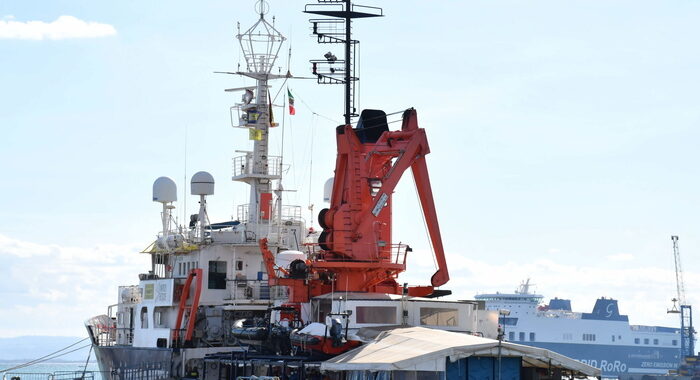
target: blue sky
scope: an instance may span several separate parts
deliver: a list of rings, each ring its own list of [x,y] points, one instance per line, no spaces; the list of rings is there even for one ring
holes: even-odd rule
[[[679,234],[689,300],[697,300],[700,194],[697,90],[700,86],[698,43],[700,3],[693,1],[392,1],[380,2],[387,17],[356,22],[356,37],[361,40],[360,106],[392,112],[415,106],[432,145],[429,166],[452,277],[449,287],[463,299],[479,292],[514,289],[528,275],[545,296],[572,298],[575,310],[588,311],[598,296],[619,297],[621,310],[634,323],[675,324],[664,312],[675,292],[670,234]],[[245,28],[255,21],[253,1],[161,2],[52,1],[0,0],[0,174],[0,256],[9,275],[0,278],[0,336],[31,334],[82,334],[82,321],[116,301],[116,285],[134,283],[148,260],[135,252],[149,244],[159,228],[159,206],[150,200],[152,180],[164,174],[176,180],[182,192],[192,173],[207,169],[217,178],[217,190],[209,202],[214,220],[229,219],[246,196],[246,189],[229,181],[234,150],[250,147],[246,134],[229,126],[228,108],[238,99],[222,89],[249,84],[245,79],[211,73],[218,70],[236,70],[240,57],[234,35],[237,20]],[[301,80],[289,85],[297,100],[297,115],[286,121],[285,161],[293,165],[285,180],[290,203],[321,208],[321,187],[333,170],[335,121],[341,120],[342,89]],[[408,176],[395,194],[395,238],[415,247],[406,281],[426,284],[433,269],[413,187]],[[292,46],[291,71],[298,75],[308,75],[310,59],[320,58],[330,47],[315,45],[301,1],[273,1],[271,15]],[[56,22],[65,15],[89,24],[59,23],[36,40],[17,32],[17,23]],[[179,215],[194,213],[196,201],[190,197],[177,203]],[[280,128],[273,135],[275,150],[279,150]],[[47,327],[47,316],[57,323]],[[286,55],[279,64],[286,70]]]

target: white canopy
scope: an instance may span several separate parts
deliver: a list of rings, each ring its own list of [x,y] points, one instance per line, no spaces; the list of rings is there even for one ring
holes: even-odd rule
[[[321,370],[336,371],[359,370],[384,371],[400,370],[405,371],[445,371],[447,356],[452,361],[471,356],[489,356],[494,357],[498,355],[499,341],[466,334],[419,327],[399,328],[382,332],[372,341],[357,348],[321,363]],[[559,368],[586,376],[600,376],[601,370],[545,349],[504,342],[500,342],[502,357],[521,357],[523,367]]]

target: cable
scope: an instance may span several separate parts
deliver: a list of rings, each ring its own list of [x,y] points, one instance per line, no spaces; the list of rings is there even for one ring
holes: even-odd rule
[[[423,210],[423,206],[420,199],[420,196],[417,185],[417,182],[414,177],[412,171],[411,174],[414,180],[413,180],[415,192],[418,202],[420,205],[420,209],[422,218],[421,218],[424,226],[425,232],[427,236],[430,250],[432,254],[431,256],[433,261],[435,271],[440,269],[437,263],[436,257],[433,245],[432,238],[428,229],[424,211]]]
[[[340,125],[341,123],[339,121],[318,113],[313,110],[303,99],[304,98],[299,97],[298,90],[296,93],[296,98],[294,99],[298,98],[305,107],[314,115],[319,116],[330,121]]]
[[[45,359],[41,360],[38,359],[30,362],[25,363],[21,365],[6,369],[0,371],[0,373],[7,372],[32,366],[33,365],[48,361],[54,359],[55,359],[73,352],[78,351],[92,345],[91,343],[86,345],[82,346],[72,350],[61,353],[61,354],[48,357],[45,357]]]
[[[9,371],[26,367],[40,362],[45,361],[59,357],[67,354],[87,347],[92,345],[92,343],[85,345],[73,350],[61,353],[63,351],[67,350],[67,349],[77,345],[82,342],[91,338],[86,337],[70,345],[46,355],[41,357],[19,365],[14,367],[4,369],[0,369],[0,373],[8,372]]]
[[[91,343],[89,352],[87,356],[87,357],[82,373],[81,379],[84,379],[87,368],[91,354],[92,354],[93,346]]]

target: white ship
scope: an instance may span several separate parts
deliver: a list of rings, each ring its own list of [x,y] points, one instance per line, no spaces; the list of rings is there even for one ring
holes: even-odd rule
[[[175,182],[165,176],[154,180],[153,201],[160,204],[161,230],[145,252],[151,256],[151,265],[120,288],[114,303],[105,314],[90,318],[86,323],[101,370],[120,378],[161,378],[196,377],[203,373],[204,357],[212,354],[331,355],[350,349],[363,340],[356,334],[360,328],[396,325],[427,327],[497,337],[494,314],[479,309],[476,302],[439,300],[434,297],[448,293],[436,288],[449,280],[424,156],[429,152],[424,130],[418,127],[415,109],[403,111],[400,130],[390,131],[384,111],[364,110],[354,128],[348,120],[355,113],[346,102],[346,124],[327,132],[336,134],[339,149],[334,180],[325,187],[329,205],[319,216],[323,232],[310,231],[301,216],[301,206],[284,204],[282,181],[283,157],[270,155],[269,144],[274,135],[269,92],[274,80],[291,76],[270,73],[285,38],[266,18],[262,3],[255,25],[237,34],[245,61],[246,70],[232,73],[253,79],[257,85],[229,90],[242,93],[242,100],[232,108],[234,126],[253,141],[240,156],[233,158],[232,180],[250,185],[249,203],[239,206],[236,220],[211,222],[206,199],[215,195],[215,179],[205,171],[192,175],[189,193],[199,201],[199,208],[186,225],[177,224],[173,217],[178,194]],[[440,268],[428,286],[408,286],[397,282],[411,248],[391,241],[391,193],[405,170],[412,169],[420,194],[421,206],[429,222],[431,238]],[[341,73],[350,78],[348,61],[344,70],[324,72],[324,65],[314,63],[314,74],[322,81]],[[322,19],[312,26],[319,39],[330,38]],[[376,8],[365,8],[360,12],[353,9],[350,17],[370,17]],[[325,65],[344,64],[329,58]]]
[[[570,300],[554,298],[546,305],[541,304],[544,296],[530,292],[531,285],[527,279],[514,293],[477,294],[474,298],[484,301],[487,309],[500,312],[500,323],[505,330],[505,338],[511,342],[545,348],[578,360],[601,369],[604,376],[611,377],[627,374],[666,374],[670,370],[676,369],[680,361],[680,329],[671,327],[636,325],[630,325],[628,315],[620,314],[617,300],[609,298],[598,298],[591,313],[573,311]]]

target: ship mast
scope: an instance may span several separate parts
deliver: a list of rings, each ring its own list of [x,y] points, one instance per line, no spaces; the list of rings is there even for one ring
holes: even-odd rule
[[[318,44],[344,44],[344,59],[340,60],[330,51],[323,55],[326,60],[311,60],[313,74],[317,76],[318,84],[344,84],[344,121],[346,125],[351,124],[352,118],[358,116],[355,104],[355,82],[359,80],[355,73],[356,48],[360,41],[352,39],[352,20],[356,18],[381,17],[383,13],[382,8],[352,4],[352,0],[319,0],[320,4],[307,4],[304,11],[306,13],[332,17],[323,19],[311,19],[312,27],[312,33],[316,36]]]
[[[231,73],[253,78],[256,82],[255,86],[226,90],[230,91],[244,91],[242,102],[235,107],[239,110],[239,124],[233,126],[249,129],[249,139],[254,140],[253,152],[245,152],[247,155],[234,158],[233,180],[247,183],[251,186],[249,203],[245,209],[239,209],[239,219],[259,224],[268,224],[272,222],[272,180],[281,180],[281,157],[269,157],[269,129],[272,125],[270,99],[268,93],[268,80],[282,78],[288,76],[271,74],[272,69],[277,58],[282,44],[286,39],[276,28],[264,18],[270,7],[265,1],[261,0],[255,5],[260,19],[244,32],[241,32],[239,23],[237,37],[245,60],[247,70]]]

